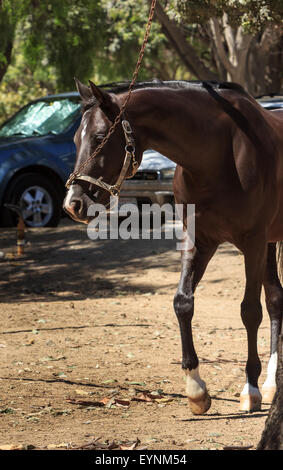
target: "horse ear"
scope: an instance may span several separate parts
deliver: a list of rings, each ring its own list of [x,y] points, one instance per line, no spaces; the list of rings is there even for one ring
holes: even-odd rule
[[[92,92],[89,87],[88,87],[82,83],[76,78],[74,76],[75,84],[76,82],[76,87],[81,97],[84,101],[86,101],[92,98]]]
[[[97,101],[100,107],[100,108],[106,116],[113,123],[116,117],[119,112],[119,108],[116,103],[112,99],[111,95],[102,89],[96,86],[93,82],[89,81],[90,87],[92,94],[92,95]]]
[[[102,108],[111,106],[112,102],[112,101],[108,93],[104,91],[100,88],[96,86],[93,82],[89,80],[90,87],[92,94],[97,100],[99,104]]]

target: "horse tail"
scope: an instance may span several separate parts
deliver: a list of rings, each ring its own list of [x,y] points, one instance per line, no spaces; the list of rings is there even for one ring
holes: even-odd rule
[[[277,251],[278,257],[277,255],[278,269],[279,277],[281,281],[282,284],[283,282],[283,241],[281,241],[277,243]]]

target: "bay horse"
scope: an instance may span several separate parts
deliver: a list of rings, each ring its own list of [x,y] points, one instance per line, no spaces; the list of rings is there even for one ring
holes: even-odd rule
[[[153,149],[165,155],[177,164],[173,185],[175,202],[182,205],[195,204],[195,243],[193,247],[185,243],[181,253],[181,277],[174,299],[174,309],[179,323],[182,348],[182,367],[186,376],[186,391],[193,414],[203,414],[209,409],[211,401],[205,382],[200,375],[198,358],[194,347],[191,322],[194,314],[194,294],[210,260],[221,243],[230,242],[242,252],[244,257],[246,282],[244,296],[241,305],[241,318],[247,333],[248,349],[246,367],[246,381],[240,396],[240,410],[249,412],[260,410],[262,400],[272,402],[276,387],[275,376],[277,360],[277,346],[283,311],[283,291],[279,278],[275,244],[282,246],[283,234],[283,113],[264,110],[241,86],[233,83],[173,81],[141,84],[133,90],[123,116],[123,123],[119,122],[115,130],[99,154],[93,159],[88,158],[108,132],[110,127],[122,108],[127,92],[110,93],[90,82],[88,87],[76,79],[83,106],[81,123],[74,137],[77,153],[76,161],[64,203],[64,209],[74,220],[87,223],[92,219],[86,213],[93,202],[108,204],[111,194],[118,193],[123,180],[131,176],[141,162],[143,153],[147,149]],[[262,318],[261,293],[263,285],[265,292],[267,309],[270,317],[271,333],[270,357],[267,375],[261,394],[258,387],[261,365],[257,349],[257,334]],[[126,162],[125,153],[130,138],[131,151],[126,151],[132,160]],[[184,213],[184,228],[186,234],[187,226],[186,213]],[[85,164],[83,172],[78,171]]]

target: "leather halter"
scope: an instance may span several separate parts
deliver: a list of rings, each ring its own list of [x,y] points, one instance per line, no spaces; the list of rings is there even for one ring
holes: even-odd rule
[[[123,129],[126,142],[125,151],[125,156],[122,168],[117,180],[115,184],[111,185],[103,181],[102,176],[98,178],[94,178],[90,176],[79,173],[72,173],[67,181],[65,186],[69,189],[76,180],[81,180],[86,181],[103,189],[108,191],[113,197],[118,196],[120,192],[122,183],[126,177],[130,164],[132,164],[132,174],[127,178],[131,178],[135,174],[138,169],[138,163],[135,158],[135,141],[134,141],[132,129],[129,122],[124,118],[121,123]]]

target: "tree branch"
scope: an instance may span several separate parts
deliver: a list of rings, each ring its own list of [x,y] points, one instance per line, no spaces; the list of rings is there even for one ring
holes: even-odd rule
[[[223,30],[228,49],[229,51],[229,55],[231,63],[235,66],[237,65],[237,55],[235,42],[234,33],[232,28],[229,24],[228,15],[224,12],[222,19],[223,25]]]
[[[211,18],[209,21],[211,30],[212,32],[214,42],[216,47],[216,51],[220,60],[226,71],[227,72],[232,76],[235,68],[233,64],[230,62],[225,50],[224,47],[223,43],[219,26],[219,23],[217,18]]]
[[[13,44],[10,40],[6,45],[6,46],[5,50],[3,54],[5,58],[5,63],[4,61],[1,65],[0,63],[0,81],[1,83],[2,79],[4,76],[11,61],[11,56],[12,52]]]

